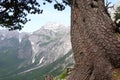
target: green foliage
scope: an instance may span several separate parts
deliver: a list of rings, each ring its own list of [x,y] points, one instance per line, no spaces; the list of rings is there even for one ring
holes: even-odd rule
[[[120,80],[120,69],[119,68],[114,70],[113,71],[113,78],[116,80]]]
[[[29,12],[29,14],[42,13],[42,10],[38,7],[40,7],[39,3],[35,0],[0,0],[0,26],[8,28],[11,30],[19,29],[20,31],[23,27],[23,23],[24,24],[28,21],[29,21],[26,17]]]
[[[27,15],[30,14],[34,14],[38,13],[39,14],[43,12],[42,8],[41,10],[40,7],[41,5],[35,0],[0,0],[0,26],[7,28],[9,28],[9,30],[14,30],[18,29],[21,30],[24,26],[24,24],[28,22],[29,21],[31,20],[29,19],[27,19]],[[51,3],[55,2],[54,5],[54,9],[56,9],[60,11],[64,10],[66,5],[69,5],[70,4],[68,0],[60,0],[63,2],[59,2],[59,0],[58,1],[56,0],[43,0],[43,1],[41,0],[41,3],[42,1],[44,6],[46,2]]]
[[[61,80],[66,78],[67,76],[67,70],[66,69],[54,80]]]
[[[50,3],[55,2],[54,7],[54,9],[58,9],[56,10],[60,11],[64,10],[66,5],[69,5],[70,7],[70,0],[61,0],[61,3],[60,1],[59,3],[60,0],[44,0]],[[45,2],[44,3],[45,5]]]
[[[119,73],[115,73],[113,76],[118,79],[120,79],[120,71]]]
[[[115,16],[114,17],[114,21],[116,25],[115,29],[114,29],[116,33],[119,33],[120,35],[120,6],[118,7],[117,8],[114,14]]]
[[[115,21],[116,21],[120,19],[120,6],[118,7],[117,8],[114,14],[116,15],[114,17]]]

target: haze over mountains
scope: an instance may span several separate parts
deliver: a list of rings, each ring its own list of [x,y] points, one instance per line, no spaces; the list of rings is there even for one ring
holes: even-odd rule
[[[28,33],[22,32],[24,33],[19,33],[18,31],[14,31],[0,30],[0,70],[0,80],[19,80],[23,79],[28,80],[34,80],[31,78],[37,78],[34,72],[34,71],[39,70],[44,70],[44,71],[39,71],[37,75],[42,77],[37,79],[42,80],[46,74],[51,73],[54,75],[56,75],[60,73],[64,68],[73,64],[74,62],[73,57],[70,40],[70,31],[69,27],[65,27],[64,25],[53,23],[48,23],[40,28],[40,29],[32,33]],[[25,76],[23,75],[27,75],[32,72],[35,76],[31,75],[34,77],[30,78],[30,74],[29,76]],[[42,72],[43,72],[45,73],[43,74]]]

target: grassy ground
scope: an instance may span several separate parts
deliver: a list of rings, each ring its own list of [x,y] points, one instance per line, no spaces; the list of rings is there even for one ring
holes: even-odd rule
[[[114,69],[113,72],[113,79],[116,80],[120,80],[120,68],[116,68],[118,69]],[[120,33],[116,34],[118,38],[118,41],[120,41],[120,34],[118,34]]]
[[[66,80],[67,74],[67,70],[65,69],[60,75],[54,78],[54,80]]]
[[[116,80],[120,80],[120,68],[116,69],[114,69],[113,72],[113,79]]]
[[[118,39],[119,42],[120,40],[120,34],[118,32],[116,35]]]

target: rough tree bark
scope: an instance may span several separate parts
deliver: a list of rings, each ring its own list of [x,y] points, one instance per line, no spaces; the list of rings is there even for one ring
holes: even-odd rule
[[[112,80],[112,70],[115,68],[120,68],[120,43],[117,38],[115,34],[114,29],[115,25],[109,16],[104,5],[104,0],[72,0],[72,5],[71,24],[71,38],[72,46],[74,54],[75,62],[75,69],[73,72],[73,73],[68,80]]]

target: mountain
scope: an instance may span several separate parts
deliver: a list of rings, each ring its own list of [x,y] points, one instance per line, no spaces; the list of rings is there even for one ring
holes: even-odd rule
[[[32,79],[44,80],[45,75],[46,75],[49,73],[54,74],[52,75],[56,76],[61,73],[63,69],[71,65],[73,65],[74,62],[73,57],[70,40],[70,31],[69,27],[67,27],[61,24],[53,23],[48,23],[40,28],[39,30],[35,31],[32,33],[28,33],[22,32],[24,33],[19,33],[18,31],[14,31],[0,30],[0,70],[0,80],[34,80]]]
[[[16,31],[11,32],[6,30],[0,30],[0,45],[1,43],[0,48],[0,77],[4,77],[6,75],[10,75],[15,73],[13,72],[16,72],[18,70],[19,66],[23,64],[23,63],[26,64],[29,62],[30,58],[32,55],[32,50],[30,41],[26,38],[23,38],[21,44],[19,41],[19,36],[23,35]],[[28,36],[27,34],[24,36]]]
[[[67,53],[71,48],[70,39],[69,32],[69,28],[62,25],[54,24],[48,24],[44,26],[40,28],[41,29],[34,32],[33,33],[29,38],[30,42],[31,41],[33,52],[34,53],[33,56],[32,63],[36,63],[35,62],[39,65],[43,65],[51,63],[60,57],[61,57]],[[39,59],[40,57],[40,61]]]

